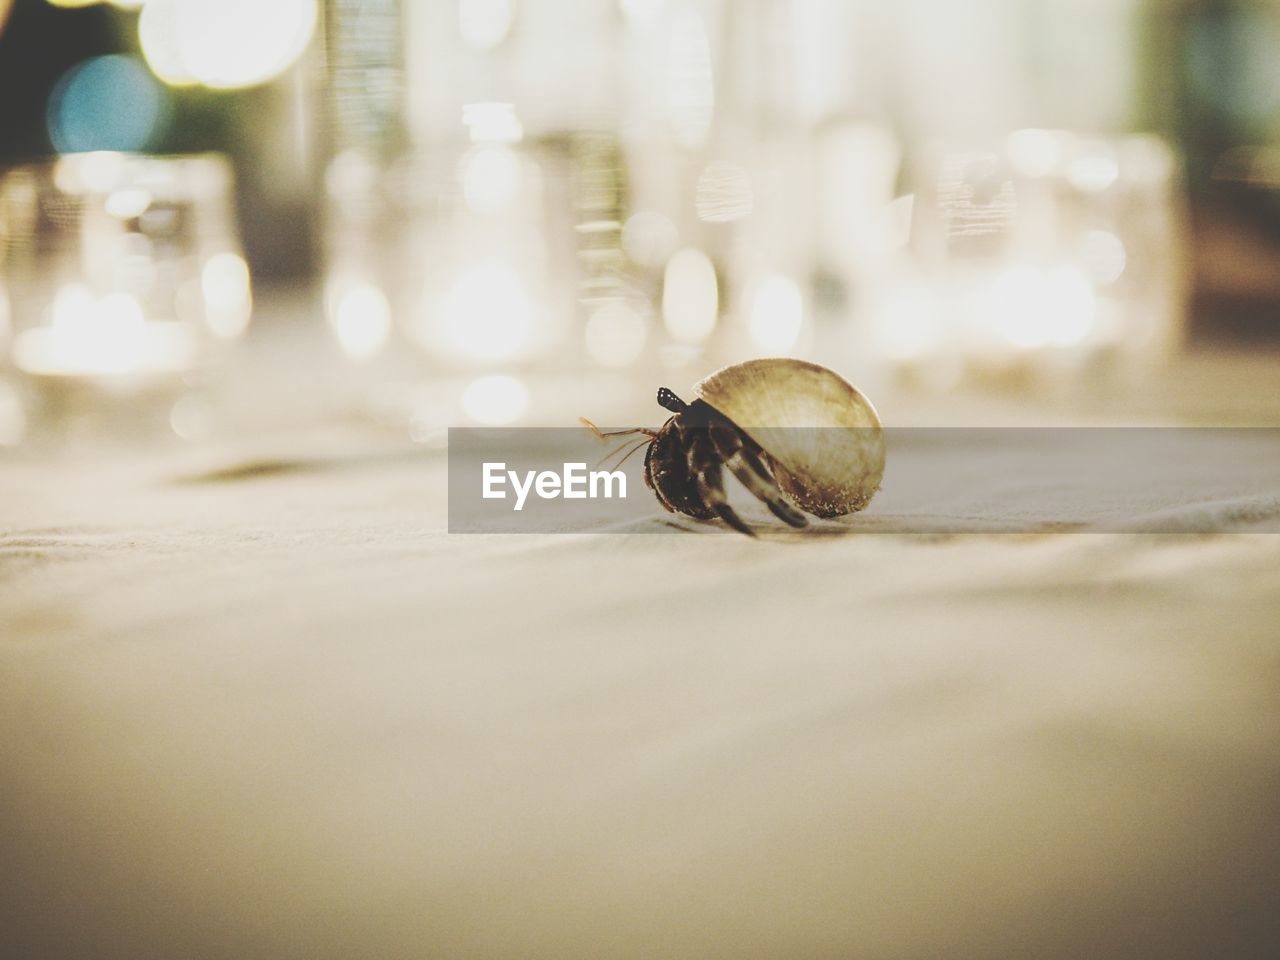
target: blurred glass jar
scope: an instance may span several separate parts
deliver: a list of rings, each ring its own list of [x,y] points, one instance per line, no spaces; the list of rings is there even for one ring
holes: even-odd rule
[[[92,152],[9,169],[0,179],[0,330],[9,327],[8,363],[36,400],[57,412],[63,405],[47,402],[72,393],[105,393],[115,397],[179,391],[211,367],[228,344],[243,335],[253,309],[249,272],[240,250],[232,207],[232,174],[221,156],[160,157]]]
[[[972,370],[1065,366],[1102,358],[1120,359],[1136,368],[1175,347],[1182,340],[1185,306],[1185,214],[1178,164],[1169,145],[1155,136],[1093,137],[1062,131],[1023,129],[986,149],[941,144],[928,151],[918,170],[909,242],[873,315],[873,336],[881,355],[896,364],[963,364]]]

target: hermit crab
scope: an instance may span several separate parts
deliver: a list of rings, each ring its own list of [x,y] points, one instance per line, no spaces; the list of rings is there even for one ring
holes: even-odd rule
[[[672,414],[658,430],[640,427],[603,433],[587,420],[581,421],[599,437],[640,435],[631,452],[645,447],[644,475],[648,486],[665,509],[704,521],[718,517],[743,534],[755,535],[727,501],[723,481],[725,467],[780,520],[794,527],[807,526],[806,513],[825,518],[856,512],[866,506],[881,484],[885,459],[884,437],[877,414],[863,394],[835,372],[810,362],[782,358],[753,360],[724,368],[694,385],[695,399],[688,404],[665,386],[657,391],[657,403]]]

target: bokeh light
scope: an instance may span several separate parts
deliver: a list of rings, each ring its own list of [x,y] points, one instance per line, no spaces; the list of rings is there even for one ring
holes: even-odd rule
[[[509,33],[515,13],[514,0],[458,0],[459,31],[464,41],[468,46],[478,50],[488,50],[499,46]]]
[[[1006,139],[1006,153],[1014,169],[1021,175],[1034,178],[1045,177],[1057,170],[1065,156],[1064,135],[1054,131],[1035,128],[1016,130]]]
[[[880,354],[891,360],[902,362],[915,360],[937,348],[941,339],[938,308],[928,290],[908,282],[900,282],[887,294],[875,313],[875,323],[872,329],[874,346]]]
[[[149,191],[139,188],[122,188],[111,192],[107,197],[104,204],[106,212],[111,216],[121,220],[129,220],[140,216],[149,208],[153,201],[153,197]]]
[[[60,157],[56,164],[54,176],[58,189],[71,194],[88,193],[105,193],[113,189],[123,176],[127,160],[121,153],[107,151]]]
[[[280,75],[301,56],[315,33],[318,17],[317,0],[217,0],[149,0],[142,9],[139,25],[139,38],[146,61],[160,78],[174,84],[197,82],[214,89],[236,89],[260,85]]]
[[[329,293],[329,320],[340,347],[349,356],[357,360],[370,359],[379,353],[389,337],[392,325],[391,308],[385,295],[376,285],[361,281],[340,281],[333,284]]]
[[[523,137],[523,128],[513,104],[506,102],[484,101],[465,104],[462,111],[463,122],[468,128],[470,138],[473,143],[518,143]]]
[[[498,374],[478,378],[465,388],[462,399],[463,409],[472,420],[488,426],[498,426],[514,422],[522,417],[527,409],[529,401],[528,390],[521,381],[510,376]]]
[[[678,252],[670,259],[665,270],[662,306],[664,322],[667,330],[674,339],[684,344],[697,344],[703,342],[715,328],[718,315],[718,282],[714,266],[706,254],[696,249],[688,248]]]
[[[666,263],[679,242],[679,231],[675,224],[668,218],[660,213],[649,211],[640,211],[629,217],[624,225],[622,241],[628,256],[640,266],[657,267]]]
[[[462,158],[459,165],[459,177],[468,207],[475,213],[496,214],[509,210],[517,200],[521,188],[522,169],[520,157],[509,147],[499,142],[474,146]]]
[[[155,143],[166,130],[171,112],[168,95],[140,60],[126,55],[108,55],[89,59],[73,67],[59,80],[50,97],[47,112],[48,133],[53,146],[60,154],[93,151],[142,151]]]
[[[1086,232],[1082,241],[1080,258],[1090,278],[1100,286],[1115,282],[1124,272],[1127,261],[1127,253],[1123,241],[1114,233],[1107,230],[1095,229]]]
[[[614,302],[605,304],[593,312],[585,327],[585,346],[592,359],[606,367],[619,368],[626,367],[638,359],[645,345],[647,334],[647,325],[644,316],[633,307],[624,302]]]
[[[453,285],[444,304],[444,331],[450,346],[461,355],[478,360],[501,360],[517,356],[525,350],[535,328],[534,308],[524,283],[514,270],[499,260],[474,265],[462,272]]]
[[[1094,290],[1087,277],[1079,269],[1069,266],[1044,267],[1021,265],[1002,270],[994,279],[983,309],[995,324],[997,332],[1010,344],[1021,348],[1066,347],[1082,343],[1093,330],[1097,305]]]
[[[1070,163],[1067,175],[1072,186],[1084,193],[1092,194],[1101,193],[1113,185],[1119,177],[1119,166],[1113,150],[1106,144],[1099,143],[1090,145]]]
[[[196,84],[197,79],[185,63],[178,45],[178,26],[179,4],[174,0],[153,0],[143,7],[138,23],[139,41],[144,58],[154,74],[170,86],[187,86]]]
[[[207,322],[211,331],[220,339],[234,339],[244,332],[249,322],[252,309],[252,300],[249,269],[243,258],[235,253],[218,253],[209,258],[202,269],[201,286],[205,301]]]
[[[760,282],[752,295],[749,329],[752,342],[762,350],[775,354],[781,354],[793,348],[798,343],[802,331],[804,316],[804,296],[797,283],[789,277],[775,275],[767,277]]]
[[[97,299],[84,285],[72,284],[59,291],[51,307],[51,324],[23,330],[13,344],[13,362],[27,373],[67,376],[110,376],[170,374],[190,368],[198,348],[190,329],[178,322],[148,322],[138,299],[126,293],[111,293]]]

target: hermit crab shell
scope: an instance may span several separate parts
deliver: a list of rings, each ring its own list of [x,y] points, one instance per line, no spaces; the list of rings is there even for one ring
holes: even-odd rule
[[[823,518],[855,512],[865,507],[881,484],[885,461],[885,441],[879,419],[871,403],[843,377],[820,365],[793,359],[758,359],[724,368],[694,385],[697,396],[728,418],[761,447],[770,459],[779,486],[806,511]]]

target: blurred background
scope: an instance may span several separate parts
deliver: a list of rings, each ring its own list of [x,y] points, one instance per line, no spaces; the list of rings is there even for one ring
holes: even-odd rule
[[[572,412],[634,417],[661,378],[683,387],[720,364],[759,355],[809,356],[868,384],[909,384],[938,393],[978,381],[1026,389],[1144,375],[1188,350],[1268,350],[1280,337],[1280,2],[1264,0],[372,0],[0,0],[0,356],[4,357],[0,436],[14,446],[88,411],[155,409],[177,435],[197,440],[223,429],[228,383],[254,412],[301,393],[422,438],[451,423],[559,422]]]

